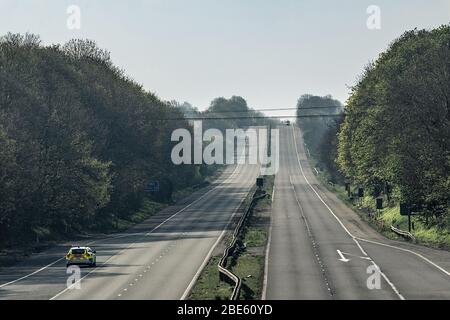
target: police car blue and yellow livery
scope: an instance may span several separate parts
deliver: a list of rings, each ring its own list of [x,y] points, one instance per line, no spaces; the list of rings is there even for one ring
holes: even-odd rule
[[[90,247],[83,247],[77,246],[79,247],[71,247],[66,256],[66,266],[75,265],[88,265],[92,267],[96,267],[96,251],[91,249]]]

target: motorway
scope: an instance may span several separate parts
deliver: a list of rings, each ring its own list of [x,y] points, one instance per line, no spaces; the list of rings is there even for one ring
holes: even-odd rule
[[[148,220],[125,233],[84,242],[79,245],[88,244],[97,250],[97,268],[81,268],[81,278],[79,282],[71,281],[67,287],[68,276],[63,257],[69,247],[58,246],[47,251],[37,254],[13,267],[3,269],[0,273],[0,299],[101,299],[185,299],[200,272],[223,235],[231,218],[238,210],[241,203],[253,185],[259,173],[259,165],[244,165],[229,166],[219,180],[209,188],[196,192],[182,203],[170,207],[153,216]]]
[[[307,159],[300,130],[293,126],[280,128],[280,169],[276,177],[268,252],[266,259],[266,274],[262,298],[269,299],[450,299],[450,253],[398,241],[389,240],[373,230],[333,194],[321,186],[312,171]]]
[[[450,252],[432,249],[400,241],[389,240],[375,231],[333,194],[321,186],[313,173],[306,157],[300,130],[294,126],[280,126],[280,168],[276,176],[262,299],[450,299]],[[231,220],[259,174],[259,165],[240,164],[228,167],[217,181],[209,187],[196,192],[181,202],[167,208],[124,233],[88,239],[78,245],[90,245],[98,251],[97,268],[81,268],[80,288],[68,287],[64,256],[70,244],[62,244],[30,257],[14,266],[0,270],[0,299],[185,299],[202,269],[217,246]]]

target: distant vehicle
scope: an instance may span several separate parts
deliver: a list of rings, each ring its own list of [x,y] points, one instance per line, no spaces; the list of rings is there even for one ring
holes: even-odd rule
[[[286,120],[285,123],[286,126],[290,126],[291,124],[292,123],[288,120]]]
[[[66,265],[67,267],[71,265],[88,265],[92,267],[96,267],[96,251],[91,249],[90,247],[82,247],[78,246],[76,247],[71,247],[66,256]]]

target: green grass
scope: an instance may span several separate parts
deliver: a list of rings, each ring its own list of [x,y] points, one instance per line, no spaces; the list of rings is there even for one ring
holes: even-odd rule
[[[229,265],[232,271],[242,279],[242,285],[240,295],[240,299],[249,300],[255,300],[261,297],[264,272],[265,254],[265,247],[267,242],[268,232],[268,226],[261,226],[257,225],[258,217],[254,214],[260,210],[267,209],[271,206],[271,201],[270,197],[266,197],[257,202],[251,215],[247,221],[247,224],[240,236],[241,242],[246,244],[246,250],[240,253],[233,258],[229,258]],[[197,281],[190,295],[190,299],[195,300],[200,300],[229,299],[232,292],[232,286],[220,280],[217,265],[222,256],[214,256],[210,260]],[[271,195],[273,188],[274,176],[265,176],[265,188],[267,194]],[[222,243],[229,243],[231,240],[231,232],[227,232],[225,239]],[[243,202],[248,205],[251,200],[252,191]]]
[[[445,230],[440,230],[435,227],[426,228],[422,228],[416,224],[416,229],[413,233],[416,238],[420,242],[434,247],[450,249],[450,233]]]
[[[240,295],[240,299],[247,300],[255,300],[261,298],[262,286],[262,281],[264,274],[264,255],[259,255],[246,252],[240,255],[232,271],[242,279],[242,283]]]
[[[407,217],[403,216],[400,215],[399,209],[398,205],[394,207],[383,208],[382,213],[379,218],[379,219],[390,226],[391,225],[392,225],[398,228],[403,228],[407,227],[408,222]]]
[[[172,201],[176,203],[177,202],[182,199],[185,198],[190,195],[194,192],[197,191],[192,187],[188,187],[183,189],[175,191],[172,196]]]
[[[190,300],[228,300],[232,293],[232,287],[226,283],[220,280],[217,266],[219,261],[221,257],[219,256],[212,257],[203,271],[190,295]]]
[[[275,176],[273,175],[269,176],[265,176],[264,179],[264,189],[269,196],[265,198],[258,202],[256,207],[266,207],[271,205],[272,200],[271,198],[273,191]]]
[[[168,206],[168,204],[162,203],[157,202],[146,199],[143,204],[140,210],[125,219],[118,219],[115,231],[123,231],[128,229],[134,225],[140,223],[144,221],[156,213]],[[173,195],[173,201],[176,202],[190,195],[199,189],[192,187],[188,187],[183,189],[177,190]],[[204,186],[207,186],[208,183],[210,183],[210,180],[214,180],[223,170],[218,170],[210,177],[208,177],[207,181]]]
[[[361,204],[355,204],[348,199],[344,186],[340,185],[332,185],[328,184],[326,179],[327,175],[321,172],[318,177],[322,184],[324,186],[333,193],[349,207],[359,214],[360,216],[377,230],[389,238],[394,239],[402,239],[390,230],[390,225],[403,230],[408,230],[408,217],[400,215],[400,210],[399,205],[385,207],[375,219],[369,219],[367,215],[367,211],[375,211],[375,199],[367,195],[362,199]],[[413,216],[412,221],[414,224],[414,228],[411,233],[413,234],[416,239],[417,243],[438,248],[450,248],[450,234],[449,230],[441,229],[435,226],[428,226]]]
[[[266,244],[267,238],[267,232],[268,231],[263,228],[247,228],[245,232],[245,236],[243,240],[244,243],[246,243],[247,247],[254,247],[263,246]]]
[[[144,221],[163,209],[169,205],[167,204],[153,201],[146,199],[140,209],[128,217],[124,218],[115,219],[115,221],[97,225],[91,229],[87,229],[88,232],[106,234],[125,231],[138,224]],[[34,232],[44,239],[39,244],[35,243],[28,243],[14,248],[13,253],[7,248],[0,248],[0,267],[9,266],[21,261],[30,254],[39,252],[57,243],[66,237],[56,234],[52,234],[49,229],[43,228],[35,228]],[[174,193],[174,198],[178,200],[188,196],[199,189],[191,187],[179,190]],[[211,175],[206,178],[206,182],[210,183],[219,176],[224,170],[220,168],[213,171]],[[78,236],[86,236],[86,233],[82,233]]]
[[[265,254],[265,250],[264,250],[267,240],[268,231],[261,227],[252,227],[253,217],[249,221],[250,226],[246,228],[243,235],[242,242],[246,244],[246,250],[239,255],[232,268],[232,271],[242,279],[242,284],[240,296],[240,299],[247,300],[255,300],[261,297],[264,272]]]
[[[262,286],[264,274],[265,252],[265,248],[268,238],[268,225],[262,226],[258,225],[258,219],[257,212],[260,210],[267,210],[271,205],[272,200],[271,198],[275,176],[264,176],[264,189],[269,196],[258,201],[253,210],[242,235],[242,242],[246,244],[246,250],[238,256],[236,263],[232,269],[242,280],[242,286],[240,295],[240,299],[247,300],[253,300],[260,299],[262,291]]]
[[[450,248],[450,234],[448,230],[439,229],[435,226],[427,226],[422,222],[413,216],[412,221],[414,224],[414,228],[411,233],[412,233],[418,242],[426,245],[435,247],[444,248]],[[390,226],[391,225],[404,230],[408,230],[408,217],[400,215],[400,209],[398,205],[397,206],[389,207],[382,210],[382,214],[379,216],[379,220],[385,224]]]

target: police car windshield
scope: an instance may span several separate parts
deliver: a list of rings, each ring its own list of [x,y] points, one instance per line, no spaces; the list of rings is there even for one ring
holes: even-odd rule
[[[83,249],[72,249],[71,253],[74,254],[84,254],[85,250]]]

